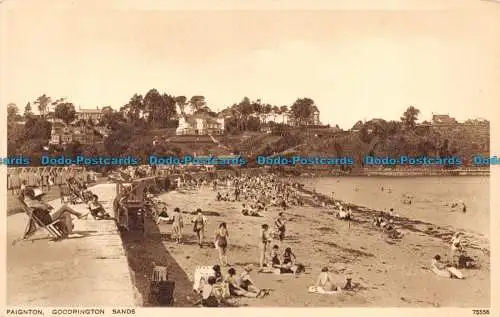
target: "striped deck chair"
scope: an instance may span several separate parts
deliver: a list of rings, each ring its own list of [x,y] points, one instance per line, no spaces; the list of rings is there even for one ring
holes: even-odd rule
[[[55,220],[48,224],[46,224],[38,218],[34,214],[32,209],[26,205],[22,197],[17,197],[22,207],[23,211],[25,211],[29,218],[29,220],[24,232],[23,236],[21,240],[30,240],[30,238],[40,227],[47,231],[49,235],[55,240],[61,239],[65,235],[57,226],[60,222],[60,220]]]

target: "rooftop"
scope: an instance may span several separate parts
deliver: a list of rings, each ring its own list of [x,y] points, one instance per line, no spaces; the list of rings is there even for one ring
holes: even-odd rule
[[[102,109],[99,109],[99,107],[94,108],[96,109],[91,109],[87,108],[87,109],[79,107],[78,112],[81,113],[87,113],[100,114],[102,111]]]

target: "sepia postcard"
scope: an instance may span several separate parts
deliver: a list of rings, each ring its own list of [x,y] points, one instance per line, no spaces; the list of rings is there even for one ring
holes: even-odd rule
[[[3,266],[0,316],[164,316],[170,312],[193,315],[212,314],[362,316],[499,316],[499,177],[500,2],[484,0],[219,1],[39,0],[0,0],[1,89],[0,198]]]

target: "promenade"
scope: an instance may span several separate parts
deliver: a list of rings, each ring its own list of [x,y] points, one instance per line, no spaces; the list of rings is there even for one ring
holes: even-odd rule
[[[87,220],[74,220],[75,227],[74,232],[69,238],[58,242],[53,242],[47,239],[47,234],[44,230],[40,230],[34,235],[35,242],[25,241],[12,245],[13,241],[21,237],[27,222],[27,216],[23,214],[17,214],[7,217],[7,305],[12,306],[116,306],[120,307],[141,305],[141,300],[134,290],[127,259],[121,239],[114,221],[109,220],[94,221],[90,215]],[[115,192],[115,184],[102,184],[89,188],[98,195],[106,210],[111,211]],[[86,204],[72,205],[78,212],[87,213]],[[60,200],[48,202],[57,209],[60,205]]]

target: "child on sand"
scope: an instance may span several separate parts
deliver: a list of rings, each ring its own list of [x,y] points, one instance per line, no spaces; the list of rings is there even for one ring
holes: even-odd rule
[[[281,268],[281,262],[279,258],[279,247],[278,245],[274,245],[271,250],[270,256],[271,258],[271,266],[274,268]]]

